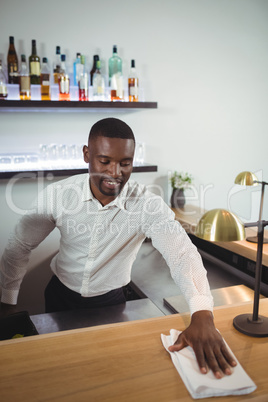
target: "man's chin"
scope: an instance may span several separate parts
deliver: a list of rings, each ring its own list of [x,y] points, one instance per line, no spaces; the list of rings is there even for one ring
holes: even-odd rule
[[[117,197],[120,193],[122,190],[123,186],[119,186],[118,188],[114,189],[103,189],[103,187],[99,187],[101,188],[99,189],[102,194],[106,196]]]

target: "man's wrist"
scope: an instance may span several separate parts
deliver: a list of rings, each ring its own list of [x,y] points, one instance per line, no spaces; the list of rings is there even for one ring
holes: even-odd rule
[[[199,310],[201,311],[196,311],[196,312],[192,314],[191,321],[193,322],[201,320],[211,320],[212,323],[214,319],[213,317],[213,313],[209,310]]]

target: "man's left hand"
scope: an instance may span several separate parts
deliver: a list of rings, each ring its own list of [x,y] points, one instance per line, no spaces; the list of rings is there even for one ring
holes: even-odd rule
[[[216,378],[222,378],[223,374],[230,375],[232,372],[231,367],[238,365],[228,350],[221,335],[216,329],[214,325],[212,312],[205,310],[204,310],[193,313],[189,327],[180,334],[175,344],[169,347],[170,352],[178,351],[187,346],[191,346],[194,350],[201,373],[206,374],[209,368],[212,370]]]

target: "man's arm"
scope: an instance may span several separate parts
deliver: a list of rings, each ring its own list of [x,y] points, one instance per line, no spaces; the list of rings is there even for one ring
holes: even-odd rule
[[[28,262],[30,257],[31,251],[39,245],[55,227],[55,223],[51,215],[34,211],[33,213],[28,213],[22,217],[9,237],[8,243],[4,251],[0,264],[0,281],[2,292],[1,301],[5,304],[4,311],[7,311],[9,305],[16,305],[21,282],[26,272]]]
[[[170,351],[180,350],[189,345],[194,350],[201,372],[206,373],[209,367],[217,378],[221,378],[222,374],[231,374],[231,368],[236,364],[233,358],[228,351],[221,336],[214,326],[213,317],[213,299],[210,291],[205,268],[200,255],[186,233],[178,222],[174,220],[174,213],[160,199],[158,209],[159,213],[150,210],[150,203],[147,204],[147,225],[146,236],[152,239],[152,244],[164,257],[170,269],[172,278],[179,287],[183,294],[189,306],[191,314],[191,322],[188,328],[181,333],[174,345],[170,347]],[[152,203],[152,209],[156,202]]]

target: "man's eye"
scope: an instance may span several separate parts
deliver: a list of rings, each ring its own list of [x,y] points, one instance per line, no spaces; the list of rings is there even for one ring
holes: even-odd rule
[[[120,166],[125,167],[129,166],[132,164],[129,162],[125,162],[120,164],[122,165]]]
[[[105,165],[109,164],[109,161],[104,160],[106,161],[100,161],[102,160],[98,161],[102,164],[106,164]]]

